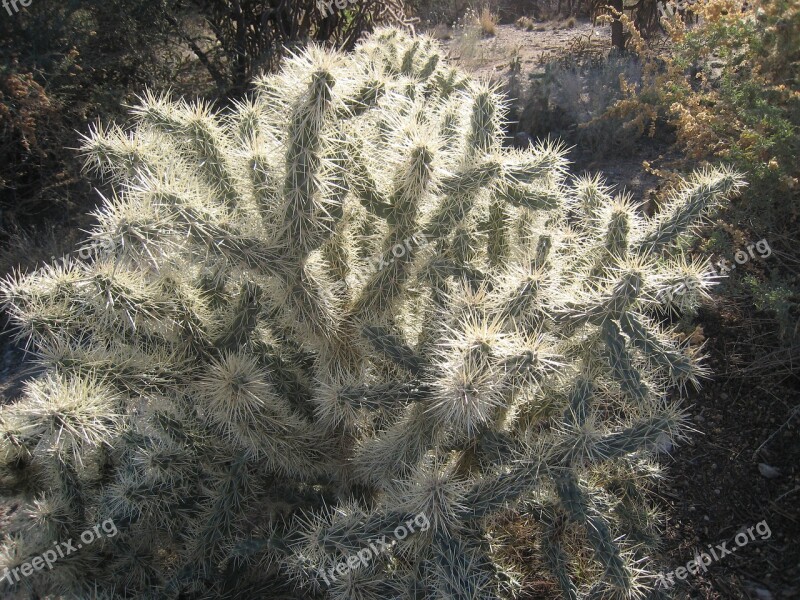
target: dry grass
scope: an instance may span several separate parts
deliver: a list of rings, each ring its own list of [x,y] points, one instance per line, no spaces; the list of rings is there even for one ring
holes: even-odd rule
[[[484,46],[484,38],[488,37],[481,23],[480,14],[469,8],[455,25],[453,29],[453,42],[451,46],[451,58],[459,63],[462,67],[473,71],[484,66],[487,61],[487,50]]]
[[[430,34],[434,39],[439,40],[449,40],[453,39],[453,32],[451,28],[447,25],[443,24],[438,24],[431,30]]]
[[[7,243],[0,250],[0,276],[4,276],[15,270],[29,272],[48,263],[53,263],[57,259],[73,252],[80,241],[85,237],[79,229],[74,227],[67,228],[50,225],[46,225],[38,229],[33,230],[15,229],[0,232],[7,237]]]
[[[523,29],[527,31],[532,31],[535,26],[535,22],[531,18],[523,16],[518,19],[515,23],[518,29]]]
[[[497,31],[498,18],[496,14],[491,11],[489,7],[483,7],[477,17],[478,22],[483,36],[492,37],[496,35]]]

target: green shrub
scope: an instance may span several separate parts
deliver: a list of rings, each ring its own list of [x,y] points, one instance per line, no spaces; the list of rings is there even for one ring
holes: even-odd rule
[[[0,566],[10,571],[101,523],[109,533],[17,583],[10,572],[0,586],[75,597],[497,598],[515,595],[518,579],[489,540],[494,520],[511,508],[528,512],[544,525],[542,551],[564,596],[637,597],[653,583],[644,561],[654,542],[655,520],[641,483],[655,471],[648,458],[664,441],[682,438],[684,413],[664,392],[697,383],[704,372],[694,349],[681,346],[657,319],[665,289],[691,280],[685,306],[708,292],[704,268],[681,261],[676,245],[715,205],[742,185],[731,171],[711,170],[693,175],[653,219],[644,219],[627,196],[612,196],[598,177],[566,182],[563,151],[547,143],[523,152],[501,148],[503,101],[490,89],[443,63],[435,42],[386,29],[375,33],[349,56],[311,48],[288,61],[281,73],[259,79],[254,96],[221,114],[204,105],[146,95],[135,109],[132,129],[97,127],[83,145],[88,165],[111,180],[117,192],[104,203],[91,237],[92,259],[66,261],[4,283],[6,306],[44,370],[19,401],[0,411],[0,477],[29,497],[3,539]]]

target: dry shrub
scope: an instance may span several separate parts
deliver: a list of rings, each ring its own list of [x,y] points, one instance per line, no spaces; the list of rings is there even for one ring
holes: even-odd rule
[[[452,26],[461,19],[466,12],[470,9],[478,13],[486,6],[498,24],[513,24],[520,16],[525,15],[539,17],[542,12],[550,13],[549,7],[545,12],[541,8],[542,2],[538,1],[533,3],[528,0],[405,0],[404,4],[408,12],[421,20],[424,25],[431,26],[442,24]],[[554,4],[557,0],[547,0]]]
[[[3,192],[2,209],[1,229],[15,227],[20,220],[27,224],[30,218],[48,208],[47,196],[51,190],[67,181],[70,177],[67,169],[58,162],[70,130],[63,117],[61,104],[49,94],[34,78],[30,72],[10,72],[0,69],[0,188]]]
[[[0,250],[0,273],[10,273],[14,271],[28,273],[49,263],[60,261],[64,257],[71,253],[83,236],[80,230],[73,228],[56,227],[51,225],[46,225],[36,229],[23,229],[15,227],[1,232],[9,241]]]
[[[532,31],[535,26],[535,22],[530,17],[523,16],[518,19],[515,23],[518,29],[523,29],[527,31]]]
[[[482,44],[484,34],[478,13],[469,8],[455,24],[453,30],[453,44],[452,49],[454,58],[463,66],[468,69],[478,68],[486,62],[487,54]]]
[[[453,34],[452,29],[448,26],[444,24],[437,24],[429,33],[433,39],[440,40],[450,40],[453,38]]]
[[[529,85],[512,95],[520,99],[511,107],[519,126],[514,133],[525,132],[535,138],[554,135],[563,139],[581,155],[594,158],[605,156],[627,157],[633,154],[644,134],[645,117],[641,117],[641,121],[609,113],[640,86],[643,75],[641,63],[632,56],[605,56],[600,53],[595,39],[590,36],[578,37],[568,51],[546,58],[544,73],[532,79]]]
[[[484,6],[478,15],[478,23],[484,36],[491,37],[496,35],[498,20],[497,15],[491,11],[489,7]]]

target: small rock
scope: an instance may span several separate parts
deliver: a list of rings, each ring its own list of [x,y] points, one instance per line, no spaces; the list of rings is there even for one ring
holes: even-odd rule
[[[770,591],[765,588],[758,586],[752,586],[751,589],[758,599],[759,600],[773,600],[773,596]]]
[[[768,479],[772,479],[776,478],[780,476],[780,471],[774,467],[771,466],[765,463],[758,463],[758,470],[762,476]]]

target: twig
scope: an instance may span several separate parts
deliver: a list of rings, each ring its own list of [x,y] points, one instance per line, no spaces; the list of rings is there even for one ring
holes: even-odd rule
[[[783,494],[774,500],[773,502],[777,503],[785,497],[795,492],[800,491],[800,486],[796,486],[795,488]]]
[[[763,447],[774,437],[785,428],[798,413],[800,413],[800,404],[794,409],[785,423],[783,424],[764,441],[754,452],[752,458],[754,460],[756,459],[758,454]]]

